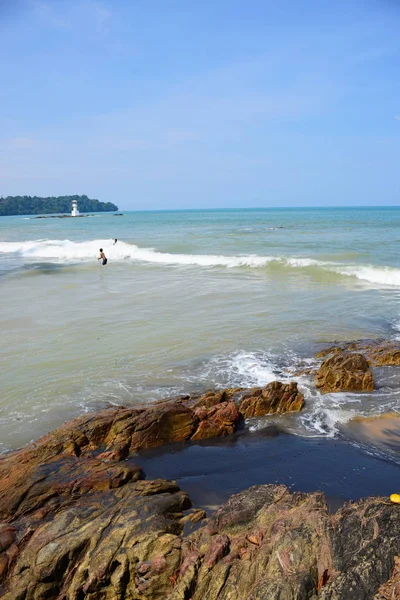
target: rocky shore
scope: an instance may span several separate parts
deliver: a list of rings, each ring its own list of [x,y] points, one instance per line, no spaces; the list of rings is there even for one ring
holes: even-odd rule
[[[6,455],[0,459],[0,597],[6,600],[85,599],[223,600],[360,599],[386,600],[400,597],[400,507],[385,497],[366,498],[346,504],[331,515],[324,494],[292,492],[285,486],[269,484],[254,486],[230,497],[226,503],[210,514],[193,505],[187,493],[173,481],[162,478],[146,479],[140,464],[140,450],[175,442],[196,442],[232,434],[251,416],[302,410],[304,398],[295,381],[287,384],[276,381],[263,388],[229,389],[132,408],[111,407],[94,414],[83,415],[23,449]],[[364,391],[373,387],[372,364],[400,365],[400,348],[387,342],[361,342],[337,345],[321,353],[319,366],[311,374],[322,391],[348,389]]]

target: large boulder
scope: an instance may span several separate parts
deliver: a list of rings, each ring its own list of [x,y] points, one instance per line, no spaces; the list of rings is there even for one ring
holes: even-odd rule
[[[264,600],[296,599],[309,598],[312,592],[317,590],[320,582],[327,581],[332,570],[332,559],[330,547],[330,517],[322,494],[290,494],[285,486],[264,485],[253,487],[230,498],[228,502],[217,510],[206,525],[183,542],[182,549],[182,561],[175,587],[169,600],[182,600],[189,597],[193,600],[228,600],[236,598]]]
[[[397,507],[389,503],[383,498],[370,498],[347,504],[334,515],[330,515],[324,497],[321,493],[306,494],[289,492],[285,486],[263,485],[250,488],[232,497],[211,517],[206,525],[184,540],[182,546],[182,561],[170,600],[203,600],[229,600],[242,598],[262,600],[371,600],[385,581],[392,591],[398,573],[392,569],[400,549],[400,515]],[[386,597],[376,596],[381,600]]]
[[[369,392],[374,390],[374,383],[373,376],[366,358],[363,354],[344,351],[336,352],[323,361],[316,374],[315,383],[322,393],[349,391],[356,392]]]
[[[284,384],[278,381],[270,382],[265,388],[255,388],[248,391],[244,394],[239,406],[240,413],[246,418],[274,413],[281,413],[299,411],[304,407],[304,395],[298,390],[297,383],[293,382],[288,384]]]

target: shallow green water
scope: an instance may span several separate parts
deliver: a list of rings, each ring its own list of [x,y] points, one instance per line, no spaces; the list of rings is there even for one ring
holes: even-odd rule
[[[0,448],[17,447],[49,431],[67,419],[106,403],[131,404],[170,395],[226,385],[253,385],[291,377],[286,369],[311,356],[317,342],[379,336],[394,337],[398,336],[400,277],[399,256],[400,236],[400,208],[358,209],[288,209],[148,212],[98,215],[76,219],[36,219],[20,217],[0,217],[1,363]],[[356,398],[349,395],[320,396],[308,381],[299,379],[307,400],[307,409],[301,416],[282,418],[286,427],[300,435],[336,436],[339,424],[357,414],[377,414],[400,406],[398,390],[383,380],[374,394]],[[102,268],[95,259],[102,246],[110,262]]]

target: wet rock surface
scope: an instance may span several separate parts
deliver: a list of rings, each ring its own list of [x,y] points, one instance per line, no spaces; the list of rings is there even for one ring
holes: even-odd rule
[[[396,557],[400,556],[400,508],[384,498],[370,498],[346,504],[334,515],[330,514],[323,493],[292,493],[283,485],[258,485],[236,494],[207,518],[204,511],[192,506],[189,496],[173,481],[161,478],[146,480],[134,454],[137,449],[157,447],[166,442],[202,439],[229,435],[244,415],[301,407],[303,399],[295,384],[274,383],[261,390],[228,390],[132,409],[116,407],[78,418],[26,448],[0,458],[0,597],[6,600],[115,600],[215,600],[301,600],[312,599],[351,600],[393,597],[399,579]]]
[[[276,381],[270,383],[264,388],[255,388],[246,392],[243,396],[239,406],[240,413],[246,418],[274,413],[298,412],[304,407],[304,395],[299,391],[296,383],[283,384],[280,382]]]
[[[22,503],[18,510],[3,510],[3,520],[0,525],[0,595],[6,600],[63,598],[70,599],[104,599],[207,600],[254,599],[271,600],[312,598],[350,600],[377,598],[383,600],[396,584],[398,573],[394,560],[400,553],[400,508],[380,498],[371,498],[346,505],[334,515],[329,514],[323,493],[292,493],[283,485],[257,485],[233,496],[206,520],[204,511],[191,508],[190,498],[172,481],[134,479],[140,472],[122,462],[133,476],[121,478],[116,464],[104,463],[109,469],[109,479],[104,486],[80,486],[80,477],[89,480],[91,462],[84,458],[68,458],[75,461],[75,492],[58,496],[60,486],[53,488],[55,473],[53,461],[46,479],[37,476],[29,489],[32,505]],[[201,526],[191,534],[186,525],[196,523]]]
[[[321,358],[326,356],[343,352],[358,352],[364,355],[371,366],[400,366],[400,341],[393,340],[379,339],[373,340],[369,339],[347,342],[339,342],[322,350],[317,354],[317,358]]]
[[[338,342],[323,349],[315,355],[317,359],[324,359],[319,368],[310,370],[308,374],[314,374],[316,386],[324,393],[345,391],[362,392],[372,391],[374,387],[374,381],[371,367],[387,367],[400,366],[400,341],[381,339],[363,339],[349,342]]]
[[[248,399],[247,405],[251,404],[251,397],[258,403],[258,398],[262,398],[262,406],[258,408],[258,415],[280,412],[301,410],[304,403],[303,395],[298,391],[297,383],[283,384],[279,382],[273,382],[264,388],[235,388],[193,396],[183,396],[173,400],[159,402],[151,405],[129,408],[111,406],[99,412],[82,415],[27,447],[30,465],[43,462],[60,454],[78,457],[96,457],[103,460],[122,460],[139,449],[156,447],[171,442],[180,442],[190,440],[199,440],[232,434],[245,415],[240,411],[244,398]]]
[[[374,391],[374,383],[373,376],[368,363],[363,354],[345,351],[341,351],[333,354],[323,361],[315,377],[316,386],[324,393],[345,391],[362,392]]]

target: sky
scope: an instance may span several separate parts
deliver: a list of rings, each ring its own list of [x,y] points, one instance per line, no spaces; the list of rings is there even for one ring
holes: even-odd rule
[[[148,0],[0,0],[0,197],[11,195],[52,196],[81,193],[105,202],[114,202],[120,210],[308,206],[400,205],[400,0]]]

